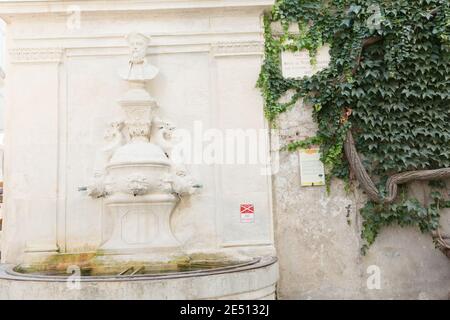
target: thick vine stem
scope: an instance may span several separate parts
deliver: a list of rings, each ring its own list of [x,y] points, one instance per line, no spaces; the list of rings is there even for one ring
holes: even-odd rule
[[[394,202],[398,193],[398,185],[414,181],[426,181],[450,178],[450,168],[446,168],[431,170],[421,170],[404,172],[392,175],[388,180],[386,185],[386,189],[388,193],[386,197],[382,197],[363,165],[360,157],[357,151],[351,130],[348,130],[344,146],[344,150],[351,169],[362,188],[366,193],[368,195],[369,199],[377,203],[389,204]]]
[[[398,189],[398,185],[407,183],[413,181],[422,181],[439,180],[443,179],[450,178],[450,168],[441,168],[443,169],[427,170],[421,170],[405,172],[396,174],[390,177],[387,182],[388,197],[386,197],[384,202],[388,203],[392,203],[395,199],[397,195]]]
[[[348,130],[346,136],[346,140],[344,144],[344,149],[347,160],[349,163],[352,172],[353,172],[361,186],[371,200],[376,202],[380,202],[380,196],[378,190],[370,177],[367,172],[363,165],[360,157],[357,151],[351,130]]]
[[[446,235],[442,235],[439,228],[437,228],[437,230],[432,233],[433,240],[436,242],[437,246],[438,249],[442,251],[449,259],[450,257],[450,243],[447,242],[448,239],[450,239],[450,237]]]
[[[363,40],[362,45],[362,49],[364,49],[384,39],[380,36],[373,36],[368,38],[367,38]]]

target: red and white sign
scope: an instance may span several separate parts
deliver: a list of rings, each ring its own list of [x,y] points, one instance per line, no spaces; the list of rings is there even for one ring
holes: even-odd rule
[[[240,222],[243,223],[253,223],[255,219],[254,206],[253,204],[241,204],[240,207]]]

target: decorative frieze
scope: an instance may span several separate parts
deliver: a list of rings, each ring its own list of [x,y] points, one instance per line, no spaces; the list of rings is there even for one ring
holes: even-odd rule
[[[214,56],[226,56],[249,55],[262,55],[264,46],[263,42],[255,41],[248,42],[234,42],[218,43],[212,44],[211,50]]]
[[[150,54],[178,53],[195,52],[204,52],[210,50],[214,56],[228,56],[251,55],[263,55],[264,45],[262,41],[228,42],[219,42],[208,45],[209,40],[203,43],[199,43],[186,45],[161,44],[149,48]],[[9,50],[9,55],[12,63],[25,63],[60,62],[63,57],[64,49],[60,48],[14,48]],[[66,56],[86,56],[109,55],[113,56],[126,54],[125,49],[114,44],[114,48],[110,47],[113,43],[109,43],[102,47],[96,47],[92,44],[89,44],[89,48],[85,48],[79,47],[75,48],[68,46]],[[133,75],[127,74],[131,71],[125,68],[124,70],[121,70],[122,77],[133,77]],[[140,70],[136,67],[134,72],[141,72],[152,73],[157,72],[152,70]]]
[[[57,63],[62,60],[63,50],[60,48],[15,48],[9,50],[9,55],[12,63],[32,63],[53,62]]]

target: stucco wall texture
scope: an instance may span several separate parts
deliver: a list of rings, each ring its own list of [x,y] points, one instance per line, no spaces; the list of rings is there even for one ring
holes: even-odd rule
[[[450,260],[434,246],[431,236],[422,234],[418,229],[394,227],[385,228],[364,257],[360,253],[362,242],[360,236],[362,219],[358,211],[365,204],[365,198],[362,192],[355,188],[349,192],[345,191],[343,182],[336,180],[332,182],[330,195],[324,187],[300,187],[300,170],[298,152],[280,152],[278,172],[273,177],[273,184],[275,239],[280,265],[280,280],[278,284],[278,299],[448,299],[450,287]],[[282,147],[293,135],[296,139],[314,135],[316,128],[312,118],[312,108],[305,106],[301,101],[278,119],[277,131],[272,134],[272,141],[277,136]],[[411,193],[421,201],[427,193],[427,183],[415,183],[411,188]],[[450,226],[450,211],[441,212],[441,222],[444,232],[448,233]],[[376,280],[379,275],[379,287]]]

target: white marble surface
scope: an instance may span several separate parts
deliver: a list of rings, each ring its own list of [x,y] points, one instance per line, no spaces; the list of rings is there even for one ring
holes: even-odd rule
[[[266,128],[260,93],[255,87],[262,59],[263,44],[261,14],[273,1],[264,0],[232,1],[132,1],[99,1],[2,1],[0,7],[1,17],[8,22],[7,84],[6,89],[8,115],[5,142],[6,155],[5,230],[2,245],[2,261],[13,263],[58,252],[73,252],[95,251],[105,240],[102,230],[105,212],[101,199],[93,200],[77,189],[88,184],[94,168],[96,151],[104,146],[103,135],[108,123],[125,115],[117,102],[127,90],[126,84],[117,77],[117,67],[127,63],[128,47],[125,36],[134,30],[152,37],[146,58],[161,71],[148,88],[160,106],[159,116],[195,135],[196,123],[201,123],[204,130],[249,129],[262,130]],[[188,164],[187,168],[203,185],[201,193],[182,201],[173,214],[171,224],[175,236],[185,249],[200,250],[220,250],[228,247],[236,251],[274,253],[273,240],[270,177],[260,174],[260,164]],[[257,210],[254,224],[240,224],[240,203],[254,203]],[[80,6],[80,21],[68,28],[68,19],[77,17],[67,11],[70,5]],[[268,134],[261,144],[267,144]]]

